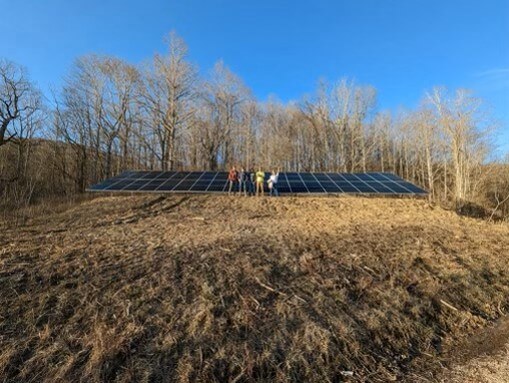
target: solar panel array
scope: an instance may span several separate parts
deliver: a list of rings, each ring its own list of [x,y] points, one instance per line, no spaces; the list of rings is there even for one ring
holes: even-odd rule
[[[280,194],[336,194],[341,193],[364,194],[402,194],[419,195],[426,194],[426,191],[409,182],[391,173],[320,173],[298,172],[280,172],[277,187]],[[138,171],[127,171],[93,186],[86,190],[96,192],[149,192],[164,193],[171,192],[194,193],[220,193],[228,191],[227,172],[208,172]],[[265,181],[269,178],[270,174],[265,172]],[[263,189],[268,190],[266,181]]]

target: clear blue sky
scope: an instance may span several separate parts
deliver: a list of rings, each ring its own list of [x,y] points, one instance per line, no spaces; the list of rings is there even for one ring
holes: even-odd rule
[[[379,91],[378,108],[396,110],[401,106],[414,108],[425,91],[436,85],[471,88],[492,108],[494,117],[500,121],[501,133],[497,141],[504,152],[509,151],[509,0],[344,0],[340,1],[216,0],[142,0],[31,0],[15,1],[0,0],[0,55],[25,65],[36,82],[46,91],[50,86],[58,87],[77,56],[93,52],[115,55],[136,64],[164,50],[163,36],[173,29],[189,44],[191,58],[205,74],[219,58],[240,75],[261,101],[272,94],[284,101],[297,99],[314,90],[318,79],[322,77],[332,81],[347,76],[355,78],[358,83],[374,85]]]

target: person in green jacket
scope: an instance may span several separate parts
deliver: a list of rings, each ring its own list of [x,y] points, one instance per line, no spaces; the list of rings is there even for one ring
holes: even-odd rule
[[[256,173],[256,193],[257,197],[259,195],[263,196],[264,194],[264,185],[263,187],[264,182],[265,174],[260,167]]]

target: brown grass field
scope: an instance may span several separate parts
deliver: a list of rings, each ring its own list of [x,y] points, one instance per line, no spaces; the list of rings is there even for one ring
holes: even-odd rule
[[[509,309],[509,225],[462,217],[421,200],[364,198],[259,198],[173,195],[164,197],[137,195],[93,198],[16,219],[7,215],[0,222],[0,382],[386,382],[390,381],[439,382],[446,370],[456,375],[455,364],[476,358],[475,352],[455,362],[458,345],[504,316]]]

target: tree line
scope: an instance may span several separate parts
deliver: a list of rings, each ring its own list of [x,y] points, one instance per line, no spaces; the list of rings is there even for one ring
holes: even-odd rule
[[[4,204],[25,204],[42,196],[81,193],[89,185],[127,169],[210,170],[224,169],[231,165],[277,167],[286,171],[393,172],[426,188],[434,200],[459,202],[474,201],[507,213],[505,197],[509,194],[509,178],[506,164],[491,161],[493,124],[482,103],[472,92],[462,89],[452,91],[438,87],[425,92],[419,107],[394,114],[376,109],[377,90],[346,78],[332,83],[320,81],[315,92],[297,102],[283,103],[275,99],[259,102],[244,82],[221,61],[204,77],[189,60],[186,43],[172,32],[166,40],[167,52],[137,66],[118,58],[91,54],[77,59],[59,90],[45,96],[29,78],[23,67],[6,59],[0,59],[0,193]]]

